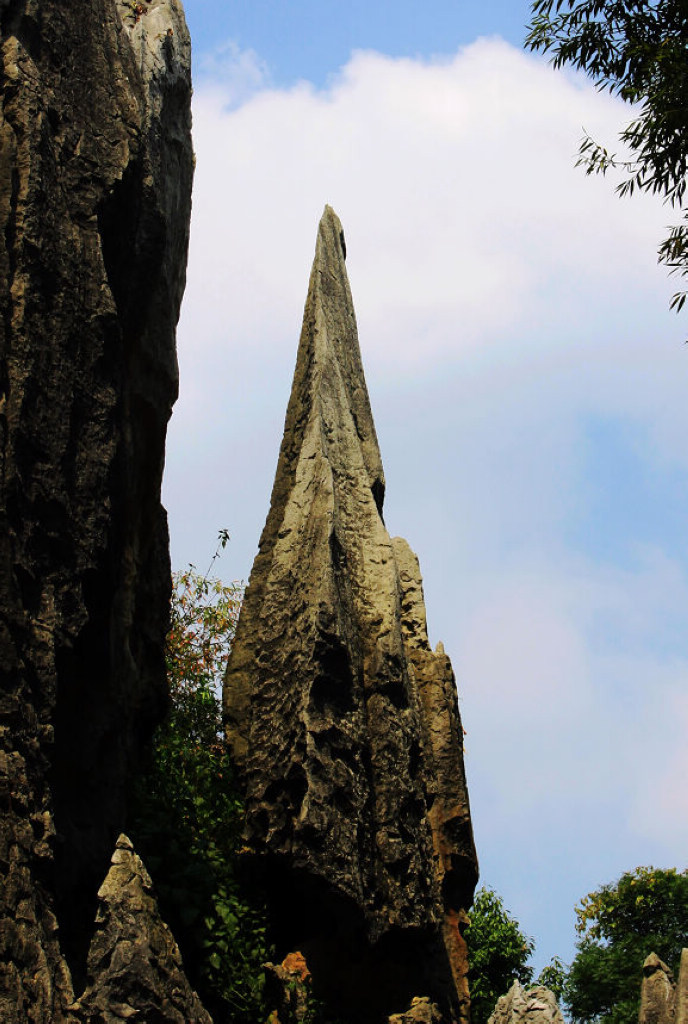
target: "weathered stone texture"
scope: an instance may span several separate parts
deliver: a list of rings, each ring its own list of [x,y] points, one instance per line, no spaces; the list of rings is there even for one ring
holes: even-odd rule
[[[78,6],[57,0],[5,0],[0,6],[2,89],[0,112],[0,584],[0,872],[0,1020],[56,1023],[73,994],[65,951],[78,983],[98,888],[124,815],[124,789],[139,752],[165,701],[163,650],[169,589],[166,521],[159,499],[166,425],[178,387],[174,335],[184,283],[191,181],[189,41],[179,0],[153,0],[138,21],[124,0],[94,0]]]
[[[151,879],[128,838],[122,834],[117,842],[110,869],[98,893],[99,907],[96,920],[96,930],[88,954],[88,988],[70,1010],[81,1021],[102,1024],[119,1024],[123,1020],[133,1019],[160,1024],[212,1024],[212,1020],[187,982],[178,948],[167,925],[161,920],[153,894]]]
[[[340,223],[331,209],[326,207],[319,229],[295,373],[269,513],[251,576],[227,672],[224,696],[227,734],[246,786],[248,861],[266,866],[275,918],[286,948],[303,950],[317,985],[339,1009],[359,1015],[363,1004],[371,1020],[401,1010],[413,996],[433,997],[448,1020],[466,1016],[465,947],[459,931],[478,875],[463,767],[462,732],[451,665],[443,652],[429,649],[418,561],[402,540],[391,541],[383,520],[384,475],[362,367]]]
[[[469,996],[467,980],[468,956],[462,928],[468,921],[465,910],[471,903],[477,875],[477,867],[462,754],[462,730],[456,695],[456,682],[450,661],[440,643],[434,653],[429,646],[421,575],[417,557],[403,538],[393,538],[392,542],[399,575],[402,631],[420,705],[420,719],[424,760],[424,782],[433,844],[435,881],[444,901],[443,936],[456,989],[463,1004],[468,1006]]]
[[[672,1024],[674,1019],[675,987],[673,972],[655,953],[650,953],[643,964],[643,979],[641,989],[639,1016],[639,1024]]]
[[[688,949],[682,949],[679,970],[679,974],[676,985],[675,995],[674,1018],[674,1024],[688,1024]]]
[[[499,999],[493,1012],[489,1019],[488,1024],[564,1024],[563,1016],[558,1006],[556,998],[550,990],[543,986],[535,986],[525,991],[518,981],[514,982],[508,993]]]

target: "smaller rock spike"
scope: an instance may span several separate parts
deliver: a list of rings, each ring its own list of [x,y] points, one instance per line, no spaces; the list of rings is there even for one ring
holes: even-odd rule
[[[297,950],[305,955],[316,991],[341,1017],[374,1022],[405,1010],[414,996],[433,1000],[446,1022],[468,1019],[467,963],[461,930],[478,876],[463,763],[462,731],[450,659],[429,647],[418,560],[404,541],[390,538],[382,517],[384,475],[362,366],[354,311],[345,265],[344,235],[337,215],[327,206],[320,223],[293,383],[268,517],[250,579],[225,680],[224,705],[227,737],[245,788],[247,861],[261,873],[268,890],[275,935],[282,955]]]

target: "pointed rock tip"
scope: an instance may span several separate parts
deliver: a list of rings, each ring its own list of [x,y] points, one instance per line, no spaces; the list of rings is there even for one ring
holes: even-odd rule
[[[651,952],[646,958],[643,964],[643,970],[647,973],[652,973],[658,970],[668,971],[668,967],[659,957],[655,952]]]
[[[346,261],[346,246],[344,233],[340,219],[332,207],[326,203],[319,225],[319,231],[324,238],[331,236],[338,240],[344,258]]]
[[[341,230],[341,223],[338,216],[332,207],[327,203],[324,208],[321,220],[321,223],[330,221]]]

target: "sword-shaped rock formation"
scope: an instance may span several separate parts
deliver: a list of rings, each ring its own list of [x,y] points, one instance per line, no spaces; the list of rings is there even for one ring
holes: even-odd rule
[[[304,953],[316,989],[338,1014],[373,1021],[405,1010],[413,997],[426,997],[439,1005],[446,1021],[467,1019],[466,948],[460,932],[478,878],[463,763],[462,732],[452,668],[443,651],[429,648],[418,561],[403,540],[390,538],[383,520],[384,476],[361,360],[340,222],[328,206],[320,223],[293,385],[269,512],[247,591],[225,681],[224,700],[227,736],[244,784],[247,804],[246,859],[266,880],[278,947]]]
[[[83,982],[98,892],[125,816],[125,793],[142,751],[166,703],[164,641],[169,615],[170,573],[166,519],[160,496],[166,426],[177,391],[175,331],[185,279],[193,158],[190,135],[190,44],[180,0],[93,0],[80,4],[54,0],[0,0],[1,95],[0,102],[0,795],[0,1019],[6,1023],[56,1024],[74,1018],[66,1008]]]

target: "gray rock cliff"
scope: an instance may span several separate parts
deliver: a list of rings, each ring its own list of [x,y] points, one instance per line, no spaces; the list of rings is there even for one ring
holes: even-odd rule
[[[95,0],[80,6],[53,0],[4,0],[0,5],[2,84],[0,115],[0,786],[0,1020],[46,1024],[72,1019],[66,1008],[85,977],[87,952],[99,887],[124,820],[126,786],[166,700],[163,650],[170,582],[166,519],[159,500],[166,426],[177,391],[175,331],[185,279],[193,158],[190,139],[190,44],[179,0],[157,0],[134,7],[122,0]]]
[[[428,645],[419,563],[404,541],[391,539],[383,522],[384,476],[361,360],[354,312],[345,266],[344,236],[337,215],[327,206],[320,224],[292,390],[269,512],[250,579],[225,680],[224,701],[227,736],[244,783],[247,802],[246,863],[267,880],[278,944],[283,953],[299,949],[312,972],[314,989],[342,1013],[375,1021],[403,1011],[414,996],[437,1003],[446,1021],[467,1018],[466,950],[461,930],[478,875],[463,764],[462,731],[450,659]]]

